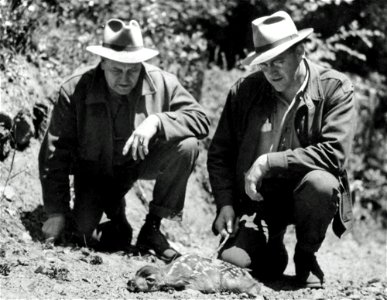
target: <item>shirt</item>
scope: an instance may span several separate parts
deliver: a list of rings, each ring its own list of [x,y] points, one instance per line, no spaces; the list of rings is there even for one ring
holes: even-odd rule
[[[295,111],[299,104],[300,98],[306,87],[309,76],[309,72],[307,69],[307,73],[303,82],[300,88],[291,102],[286,101],[285,98],[273,89],[272,94],[272,99],[275,103],[273,110],[269,117],[261,127],[260,132],[260,137],[258,141],[258,156],[267,153],[281,151],[287,149],[293,149],[300,146],[295,129],[294,124]]]
[[[141,80],[143,73],[141,72],[139,79],[136,85],[128,95],[114,95],[109,92],[109,103],[113,137],[113,165],[117,166],[129,163],[135,163],[135,162],[129,152],[125,157],[122,152],[125,145],[134,130],[134,124],[136,105],[141,97],[142,80]]]

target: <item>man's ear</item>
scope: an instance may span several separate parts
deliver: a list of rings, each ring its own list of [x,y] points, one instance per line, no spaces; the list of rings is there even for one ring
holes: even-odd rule
[[[304,45],[303,43],[300,43],[296,46],[295,51],[295,52],[298,58],[299,57],[301,59],[303,58],[305,54],[305,50]]]
[[[105,68],[106,61],[102,56],[101,58],[101,69],[104,70]]]

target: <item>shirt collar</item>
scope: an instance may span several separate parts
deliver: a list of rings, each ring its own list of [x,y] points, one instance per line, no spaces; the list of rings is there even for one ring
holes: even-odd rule
[[[309,80],[309,69],[306,63],[305,64],[305,59],[303,59],[303,62],[305,66],[306,70],[306,75],[304,80],[301,86],[297,92],[295,97],[296,97],[305,91]]]

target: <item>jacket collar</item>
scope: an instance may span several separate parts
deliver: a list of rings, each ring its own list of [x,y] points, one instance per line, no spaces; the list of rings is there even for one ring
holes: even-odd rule
[[[314,101],[320,101],[324,99],[323,95],[320,77],[319,67],[308,59],[304,59],[304,61],[306,65],[309,70],[309,80],[305,91],[304,96],[309,98]]]
[[[92,83],[89,88],[89,90],[87,94],[86,103],[87,104],[105,103],[107,100],[108,89],[100,63],[94,68],[94,71],[92,77]],[[143,79],[142,85],[141,96],[153,94],[157,91],[156,87],[149,73],[150,64],[143,63],[144,72],[142,72],[142,81]]]
[[[157,89],[149,73],[150,65],[146,63],[142,63],[144,70],[143,75],[144,73],[143,79],[142,90],[141,95],[143,96],[152,94],[156,93]]]

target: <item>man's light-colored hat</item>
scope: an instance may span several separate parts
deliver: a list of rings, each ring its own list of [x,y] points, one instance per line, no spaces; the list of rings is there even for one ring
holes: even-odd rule
[[[252,23],[253,39],[255,51],[249,54],[242,62],[243,65],[250,65],[259,64],[269,60],[280,54],[298,42],[304,39],[312,33],[313,29],[309,28],[298,31],[291,17],[285,11],[279,11],[269,16],[266,16],[255,19]]]
[[[99,45],[88,46],[86,50],[93,53],[111,60],[126,63],[137,63],[145,61],[159,54],[157,50],[146,48],[144,46],[140,27],[136,20],[131,20],[127,26],[122,20],[116,19],[111,19],[107,21],[104,29],[103,44]]]

